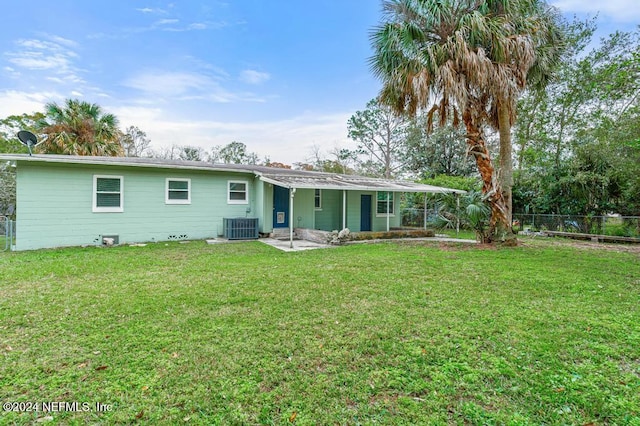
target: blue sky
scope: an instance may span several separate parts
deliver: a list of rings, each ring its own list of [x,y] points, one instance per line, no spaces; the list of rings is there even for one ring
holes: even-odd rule
[[[234,141],[244,142],[250,150],[279,162],[292,163],[309,158],[314,144],[326,152],[333,148],[350,146],[346,125],[348,118],[378,93],[379,85],[369,71],[367,60],[371,53],[368,34],[380,19],[380,2],[375,0],[326,0],[317,2],[240,0],[236,1],[111,1],[34,0],[10,2],[3,7],[3,22],[0,31],[0,117],[41,110],[45,102],[61,102],[71,97],[97,103],[118,116],[122,127],[135,125],[146,131],[155,148],[176,144],[201,146],[206,149]],[[567,16],[600,13],[600,28],[603,35],[615,29],[630,30],[640,22],[640,6],[633,0],[586,1],[580,0],[553,0]]]

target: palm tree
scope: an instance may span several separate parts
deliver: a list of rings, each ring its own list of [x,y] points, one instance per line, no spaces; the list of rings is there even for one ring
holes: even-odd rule
[[[437,217],[432,221],[432,225],[437,229],[442,229],[447,228],[454,229],[459,225],[467,229],[473,229],[476,233],[478,240],[482,243],[486,243],[488,238],[486,225],[490,217],[490,210],[483,201],[482,194],[476,190],[472,190],[463,195],[453,194],[441,194],[437,209]]]
[[[48,103],[45,107],[45,118],[39,122],[40,131],[47,136],[44,142],[38,146],[39,152],[53,154],[79,155],[86,156],[123,156],[124,152],[120,140],[122,135],[118,127],[118,119],[112,114],[105,114],[99,105],[72,99],[67,99],[63,107],[55,103]]]
[[[491,209],[490,234],[505,238],[511,229],[512,154],[510,132],[515,119],[517,98],[528,84],[541,87],[551,78],[552,72],[560,59],[564,43],[558,13],[540,0],[384,0],[383,5],[386,21],[374,30],[371,39],[375,52],[370,61],[373,71],[384,83],[380,98],[398,112],[413,115],[420,109],[428,110],[430,128],[436,113],[442,125],[451,116],[454,125],[464,122],[469,153],[474,156],[483,183],[482,192]],[[484,129],[487,125],[499,132],[500,137],[499,174],[494,168],[484,135]]]

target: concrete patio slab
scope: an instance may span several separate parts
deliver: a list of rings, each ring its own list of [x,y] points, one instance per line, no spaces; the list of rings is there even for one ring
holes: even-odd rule
[[[249,241],[258,241],[283,251],[288,252],[293,252],[317,249],[333,248],[338,246],[313,242],[305,240],[294,239],[292,248],[289,240],[270,238],[261,238],[257,240],[230,240],[222,238],[210,239],[205,241],[209,244],[234,243],[239,243]],[[378,239],[372,240],[350,241],[346,242],[347,245],[354,244],[371,244],[398,241],[417,241],[440,242],[462,243],[469,244],[477,244],[476,240],[470,240],[441,237],[425,237],[421,238],[391,239]]]
[[[293,240],[293,248],[291,248],[291,244],[289,240],[282,240],[271,238],[262,238],[258,240],[263,243],[286,252],[292,252],[308,250],[316,249],[329,248],[336,247],[329,245],[325,244],[321,244],[309,241],[303,240]]]

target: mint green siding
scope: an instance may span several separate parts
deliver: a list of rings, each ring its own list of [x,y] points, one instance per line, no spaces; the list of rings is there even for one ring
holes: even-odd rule
[[[328,231],[339,230],[342,228],[342,224],[341,220],[342,216],[342,191],[336,190],[321,190],[321,210],[315,210],[315,229]]]
[[[273,184],[261,181],[254,173],[210,170],[195,170],[156,166],[99,166],[33,161],[18,161],[17,174],[17,209],[16,250],[24,250],[63,246],[100,245],[104,236],[118,236],[119,244],[141,242],[211,238],[223,235],[223,218],[238,217],[257,217],[260,232],[269,233],[273,231]],[[343,228],[343,190],[322,190],[322,209],[315,210],[315,191],[311,189],[296,189],[293,201],[293,210],[290,214],[291,224],[296,228],[331,230]],[[376,214],[376,192],[348,191],[346,197],[346,226],[353,231],[360,231],[360,195],[366,194],[372,195],[372,227],[374,231],[386,230],[386,217]],[[229,202],[228,181],[247,182],[248,200],[245,204]],[[167,199],[167,187],[172,181],[174,190],[189,187],[190,194],[181,194],[178,201],[175,194]],[[399,227],[400,217],[397,212],[400,197],[396,192],[394,206],[396,213],[390,219],[390,227]],[[94,179],[100,177],[98,184],[103,186],[98,197],[94,193]],[[118,200],[118,187],[122,193],[122,209]]]
[[[175,239],[197,239],[215,237],[223,233],[223,217],[258,217],[263,223],[262,206],[257,206],[256,199],[263,196],[256,184],[257,179],[252,174],[135,167],[108,167],[20,162],[17,171],[17,209],[16,250],[23,250],[61,246],[101,244],[103,235],[118,235],[120,243],[160,241]],[[93,175],[122,176],[123,209],[121,213],[93,212]],[[191,180],[191,204],[165,204],[166,178],[182,178]],[[228,204],[227,180],[247,181],[249,204]]]
[[[315,211],[315,229],[330,231],[342,229],[343,225],[342,217],[343,215],[343,191],[339,190],[322,190],[322,210]],[[347,191],[346,198],[346,227],[355,232],[360,232],[361,216],[361,195],[371,195],[372,201],[371,212],[372,210],[372,231],[386,231],[387,223],[386,215],[376,215],[376,191]],[[396,212],[389,217],[389,227],[399,227],[401,219],[398,213],[398,208],[400,197],[398,193],[394,193],[394,207]]]
[[[293,221],[294,228],[307,228],[314,229],[315,218],[314,197],[315,192],[311,189],[297,189],[294,198],[294,210],[290,217]]]
[[[354,232],[360,232],[361,214],[361,195],[366,194],[371,195],[372,201],[372,231],[386,231],[387,227],[387,220],[386,215],[376,215],[376,191],[349,191],[347,194],[347,228]],[[399,193],[394,193],[394,206],[395,212],[393,212],[389,219],[389,224],[390,228],[399,227],[401,223],[401,218],[398,209],[400,198]]]
[[[262,186],[264,195],[263,197],[264,203],[261,207],[261,216],[262,220],[261,221],[264,225],[263,229],[261,229],[261,232],[268,233],[273,230],[273,185],[271,184],[260,181],[258,184]]]
[[[314,228],[315,219],[314,214],[314,190],[304,189],[297,189],[294,196],[294,208],[290,218],[294,227],[309,228]],[[257,182],[255,186],[263,186],[260,190],[263,194],[263,199],[264,205],[257,208],[261,213],[261,222],[265,225],[261,228],[261,232],[270,233],[273,229],[273,184],[261,182]]]
[[[386,231],[387,227],[387,221],[386,214],[378,215],[376,213],[376,194],[374,191],[372,194],[372,203],[373,218],[372,227],[373,231]],[[396,228],[401,226],[401,215],[399,210],[400,200],[400,193],[393,193],[394,203],[393,201],[394,210],[391,214],[389,221],[389,226],[392,228]]]

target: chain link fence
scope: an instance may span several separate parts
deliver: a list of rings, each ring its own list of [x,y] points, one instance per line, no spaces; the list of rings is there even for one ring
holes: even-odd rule
[[[432,209],[427,209],[425,214],[425,209],[413,208],[406,208],[401,210],[402,219],[401,223],[403,227],[419,228],[423,228],[428,227],[429,223],[433,223],[438,216],[436,211]],[[424,226],[426,222],[427,226]]]
[[[554,231],[616,236],[621,237],[640,237],[640,216],[623,216],[617,215],[597,216],[560,215],[544,214],[513,214],[513,230],[534,232],[543,231]],[[426,210],[417,208],[406,208],[401,210],[403,227],[424,228],[426,223],[427,227],[437,219],[437,212],[431,208]]]
[[[0,251],[6,251],[11,250],[15,243],[15,222],[8,217],[4,216],[0,216]]]
[[[640,216],[622,216],[618,215],[596,216],[560,215],[543,214],[513,214],[514,229],[521,231],[551,231],[568,232],[625,237],[640,237]]]

